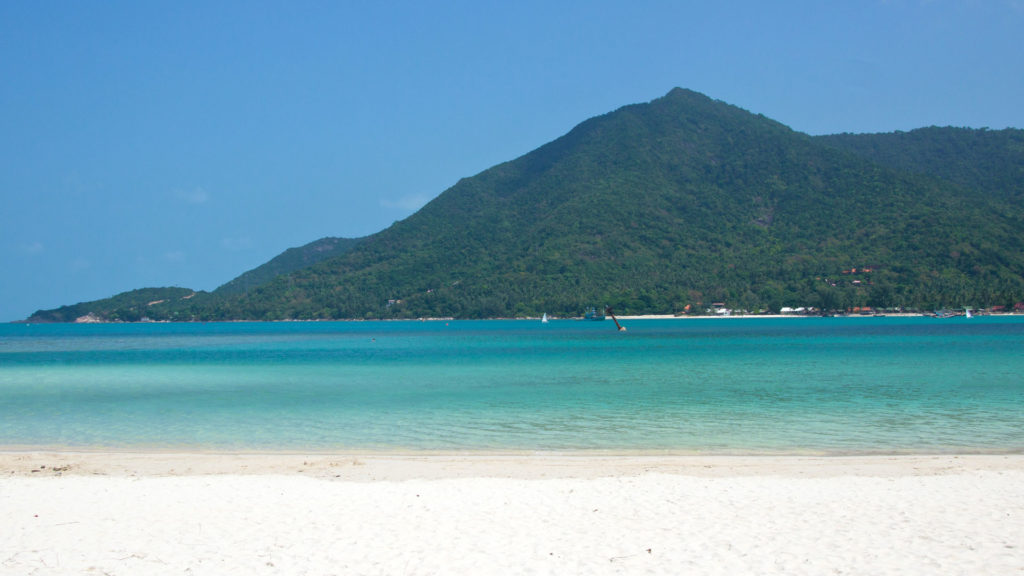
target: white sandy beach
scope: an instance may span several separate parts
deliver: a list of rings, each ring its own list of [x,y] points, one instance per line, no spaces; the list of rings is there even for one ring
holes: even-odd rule
[[[0,455],[0,574],[619,574],[1024,574],[1024,456],[757,457],[437,454],[433,455],[357,454],[344,456],[7,452]]]

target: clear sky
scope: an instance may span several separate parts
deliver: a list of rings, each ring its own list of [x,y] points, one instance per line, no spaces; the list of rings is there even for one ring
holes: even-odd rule
[[[146,2],[0,2],[0,321],[21,319],[38,310],[95,299],[144,286],[178,286],[210,290],[287,249],[326,236],[357,237],[378,231],[404,218],[462,178],[533,150],[590,117],[662,96],[676,86],[695,90],[812,134],[906,130],[929,125],[1024,129],[1024,0],[654,1],[518,1]]]

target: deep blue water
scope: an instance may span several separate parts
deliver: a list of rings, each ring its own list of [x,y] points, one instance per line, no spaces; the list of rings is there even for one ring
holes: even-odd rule
[[[610,322],[469,321],[63,325],[0,325],[0,447],[19,448],[266,450],[631,450],[727,453],[1024,452],[1024,317],[978,317],[974,318],[864,318],[637,320],[626,322],[629,332],[617,333]]]

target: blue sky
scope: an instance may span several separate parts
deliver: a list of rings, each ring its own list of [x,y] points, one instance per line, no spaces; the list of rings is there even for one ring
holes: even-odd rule
[[[378,231],[407,216],[458,181],[555,139],[589,117],[662,96],[675,86],[693,89],[809,133],[884,132],[927,126],[1024,127],[1024,0],[760,1],[456,2],[0,2],[0,321],[23,319],[36,310],[96,299],[139,287],[174,285],[209,290],[291,248],[325,236],[357,237]]]

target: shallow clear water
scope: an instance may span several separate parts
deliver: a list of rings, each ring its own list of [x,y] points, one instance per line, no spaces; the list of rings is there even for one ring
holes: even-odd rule
[[[1024,452],[1024,317],[975,318],[840,318],[629,321],[627,333],[617,333],[610,322],[550,321],[352,322],[0,326],[0,447],[183,448],[219,450],[628,450],[731,453],[996,452]]]

